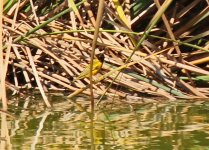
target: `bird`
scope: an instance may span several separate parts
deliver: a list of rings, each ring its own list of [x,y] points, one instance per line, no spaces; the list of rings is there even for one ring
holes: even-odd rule
[[[92,73],[92,77],[93,76],[100,72],[101,69],[105,58],[103,53],[101,53],[95,56],[98,58],[93,59]],[[73,81],[74,81],[90,77],[90,64],[88,64],[84,70],[80,73],[81,74],[77,76]]]

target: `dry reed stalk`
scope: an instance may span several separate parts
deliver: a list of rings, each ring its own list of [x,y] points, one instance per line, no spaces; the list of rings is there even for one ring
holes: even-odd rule
[[[47,98],[45,93],[43,89],[43,87],[40,81],[40,79],[37,72],[36,67],[34,63],[32,55],[29,48],[26,48],[27,53],[30,64],[35,78],[37,84],[41,94],[45,103],[47,107],[51,107],[51,105],[48,100],[48,98]]]
[[[2,100],[2,104],[3,110],[7,110],[7,102],[6,91],[5,76],[6,72],[4,59],[3,54],[3,27],[2,29],[3,23],[3,3],[1,3],[0,6],[0,71],[1,69],[0,74],[0,99]]]
[[[209,75],[208,66],[200,67],[208,62],[208,44],[205,42],[208,38],[208,29],[204,28],[198,29],[207,22],[207,11],[208,7],[205,2],[196,0],[190,4],[188,0],[175,2],[176,5],[163,13],[165,7],[160,6],[159,1],[152,2],[143,9],[135,17],[126,16],[131,19],[128,26],[132,25],[132,29],[126,27],[120,17],[124,15],[115,13],[115,5],[111,2],[105,4],[105,12],[103,16],[103,24],[101,25],[100,36],[96,41],[93,35],[96,19],[96,4],[86,2],[80,5],[77,13],[75,9],[68,13],[65,10],[61,12],[65,8],[69,10],[69,5],[66,1],[62,3],[55,3],[56,7],[51,11],[40,13],[40,8],[45,7],[50,10],[51,9],[39,3],[34,3],[30,10],[26,13],[23,11],[25,7],[31,5],[29,0],[12,6],[11,10],[5,11],[7,17],[3,16],[5,24],[3,27],[5,31],[10,33],[10,37],[4,34],[5,39],[10,43],[8,47],[11,51],[3,54],[8,65],[8,72],[7,77],[11,83],[19,87],[23,84],[29,87],[34,87],[34,74],[27,55],[27,49],[30,49],[31,56],[30,60],[33,60],[37,74],[40,78],[40,84],[45,87],[49,85],[55,89],[67,89],[71,92],[70,97],[76,93],[84,92],[86,94],[90,94],[88,88],[89,80],[85,79],[74,83],[71,82],[73,77],[77,76],[90,61],[91,45],[93,38],[96,42],[97,50],[105,49],[105,61],[108,66],[104,65],[101,74],[105,74],[98,81],[104,80],[99,84],[93,86],[101,95],[104,88],[110,81],[110,73],[103,73],[106,71],[110,71],[114,68],[125,64],[125,60],[131,56],[132,65],[121,67],[126,69],[121,78],[117,78],[110,90],[115,91],[118,86],[122,87],[118,92],[124,96],[124,88],[128,88],[126,95],[133,93],[146,93],[152,95],[165,95],[165,97],[175,98],[167,89],[178,90],[187,95],[196,95],[201,97],[205,97],[209,95],[206,91],[202,92],[201,88],[195,88],[196,81],[192,79],[199,75]],[[163,15],[159,22],[154,24],[153,28],[147,41],[142,42],[142,46],[137,48],[133,45],[140,40],[139,35],[143,37],[143,33],[149,24],[148,21],[153,22],[152,18],[160,17],[160,12]],[[129,1],[125,1],[124,6],[121,2],[121,8],[129,12],[125,15],[132,14],[132,8],[128,8],[128,4],[132,6]],[[55,20],[46,20],[51,16],[56,16],[58,13],[63,14]],[[190,78],[188,83],[179,79],[182,76]],[[159,86],[148,81],[154,81],[168,88],[162,88]],[[37,28],[38,20],[40,20],[41,25],[44,21],[44,26]],[[199,39],[203,39],[200,45],[196,44]],[[189,20],[190,24],[185,24],[186,18]],[[138,75],[144,76],[147,80],[140,78]],[[83,88],[78,92],[73,92],[79,88]],[[168,40],[161,38],[155,38],[158,37],[167,37]],[[194,11],[195,7],[200,7],[200,9]],[[158,7],[160,11],[156,14]],[[132,32],[137,29],[139,32]],[[139,87],[144,85],[144,89]],[[131,80],[128,82],[124,79]],[[193,13],[196,17],[192,17]],[[53,5],[53,2],[48,2]],[[172,2],[168,0],[165,2]],[[4,51],[6,46],[4,45]]]

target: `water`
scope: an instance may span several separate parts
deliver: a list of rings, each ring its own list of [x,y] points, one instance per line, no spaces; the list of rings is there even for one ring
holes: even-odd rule
[[[95,115],[92,120],[89,105],[89,101],[83,98],[79,98],[75,101],[69,101],[56,98],[53,109],[49,110],[45,109],[43,103],[37,103],[30,101],[14,102],[12,103],[19,107],[10,107],[10,111],[17,117],[15,119],[7,116],[6,120],[1,114],[1,128],[3,128],[3,124],[6,123],[6,128],[2,129],[1,132],[8,131],[8,138],[1,138],[1,143],[7,143],[8,149],[19,150],[35,149],[38,150],[59,150],[89,149],[114,150],[178,150],[209,150],[209,103],[192,101],[188,102],[184,101],[163,102],[163,101],[144,103],[137,103],[130,101],[108,100],[100,105],[100,108],[97,107],[94,113]],[[23,107],[28,108],[23,110]]]

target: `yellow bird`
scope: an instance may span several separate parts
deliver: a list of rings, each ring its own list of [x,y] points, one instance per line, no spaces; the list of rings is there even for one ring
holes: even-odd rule
[[[104,60],[104,54],[102,53],[100,54],[98,54],[96,59],[93,60],[92,75],[92,76],[97,74],[101,70]],[[85,69],[81,72],[79,76],[74,79],[75,80],[73,81],[78,80],[90,77],[90,65],[91,64],[87,65]]]

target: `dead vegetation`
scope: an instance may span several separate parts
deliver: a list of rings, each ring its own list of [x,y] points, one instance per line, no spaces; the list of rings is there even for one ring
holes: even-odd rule
[[[123,97],[130,96],[138,97],[151,95],[152,96],[162,96],[173,100],[177,97],[186,98],[207,98],[209,94],[208,84],[209,78],[209,68],[208,64],[209,58],[208,49],[209,45],[208,40],[209,4],[207,0],[193,0],[195,1],[183,0],[176,1],[168,0],[149,0],[145,2],[125,0],[127,1],[105,1],[105,6],[99,37],[97,40],[97,47],[96,52],[104,51],[105,55],[105,62],[99,75],[96,76],[94,82],[95,95],[118,95]],[[6,79],[6,86],[16,92],[22,89],[38,88],[40,91],[44,100],[47,104],[47,98],[45,94],[48,91],[68,91],[69,98],[81,93],[89,95],[89,79],[72,82],[73,77],[77,76],[90,61],[90,56],[98,6],[98,1],[69,1],[65,0],[53,1],[20,0],[18,1],[5,1],[3,21],[3,54],[5,68],[7,68]],[[115,77],[120,70],[121,72],[115,79]]]

